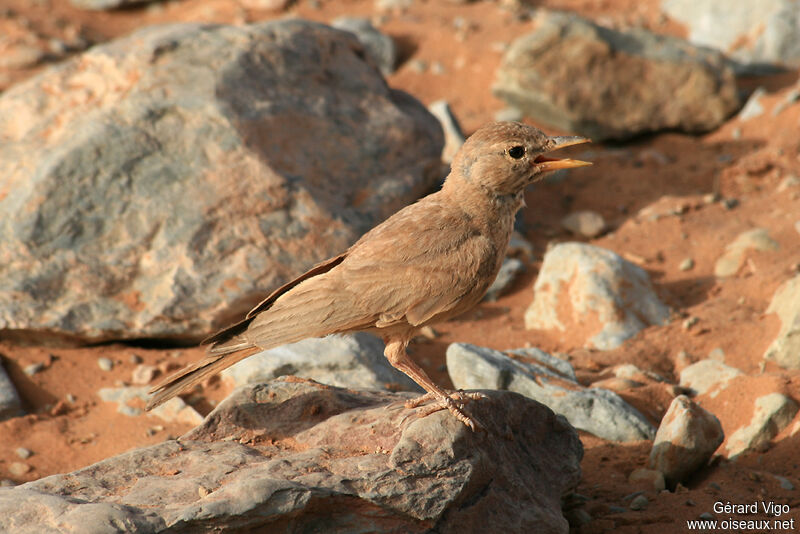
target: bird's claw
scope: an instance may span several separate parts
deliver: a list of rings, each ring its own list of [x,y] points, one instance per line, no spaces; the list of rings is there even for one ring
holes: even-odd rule
[[[478,392],[466,392],[460,390],[443,394],[435,393],[427,393],[419,397],[406,401],[405,406],[409,409],[417,408],[433,399],[433,403],[423,407],[414,414],[420,417],[425,417],[440,410],[447,409],[460,421],[474,432],[482,428],[475,418],[468,415],[464,412],[464,407],[468,402],[487,398],[487,396]]]

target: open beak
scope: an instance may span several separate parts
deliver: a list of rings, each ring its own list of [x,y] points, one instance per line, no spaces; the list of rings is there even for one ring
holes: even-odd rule
[[[534,163],[540,170],[540,172],[544,172],[592,165],[592,163],[584,161],[572,159],[559,159],[541,155],[535,158]],[[591,142],[591,140],[586,138],[575,136],[557,136],[550,138],[553,143],[551,150],[552,151],[574,145]]]

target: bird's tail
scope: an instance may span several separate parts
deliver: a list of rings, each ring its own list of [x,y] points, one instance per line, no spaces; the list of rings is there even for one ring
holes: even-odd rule
[[[225,343],[213,346],[202,360],[179,371],[152,388],[149,392],[154,395],[147,404],[146,410],[150,410],[158,406],[187,389],[202,381],[209,376],[215,374],[253,354],[253,350],[245,350],[259,348],[254,345],[240,338],[235,338]]]

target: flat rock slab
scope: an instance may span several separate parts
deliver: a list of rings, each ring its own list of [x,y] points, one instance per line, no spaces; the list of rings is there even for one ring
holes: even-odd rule
[[[352,34],[302,20],[284,20],[245,26],[186,24],[154,26],[92,49],[0,94],[0,263],[0,337],[80,343],[117,339],[158,338],[192,342],[241,316],[273,289],[319,262],[340,253],[371,227],[427,192],[439,180],[443,134],[437,120],[410,95],[390,89]]]
[[[721,54],[714,50],[696,47],[681,39],[651,33],[643,29],[618,31],[603,27],[573,14],[538,10],[533,22],[534,31],[515,40],[508,49],[497,72],[493,90],[496,95],[538,122],[590,137],[596,141],[607,139],[622,139],[662,129],[678,129],[690,132],[703,132],[717,127],[739,107],[734,73]]]
[[[488,398],[469,405],[470,412],[485,425],[488,433],[473,433],[446,411],[418,419],[403,404],[409,395],[339,389],[292,377],[238,389],[208,416],[203,424],[181,438],[116,456],[70,474],[57,475],[0,491],[0,531],[37,534],[83,532],[103,533],[224,532],[317,532],[463,532],[466,525],[474,532],[513,532],[568,533],[568,525],[561,513],[560,498],[579,483],[582,448],[574,429],[544,406],[514,393],[486,391]]]

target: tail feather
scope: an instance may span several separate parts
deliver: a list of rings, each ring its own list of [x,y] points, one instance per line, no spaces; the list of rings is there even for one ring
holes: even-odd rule
[[[251,355],[253,352],[244,349],[257,347],[244,340],[236,343],[228,343],[210,348],[206,357],[200,361],[185,368],[170,376],[149,391],[154,395],[147,403],[146,410],[153,409],[208,377],[217,373]]]

